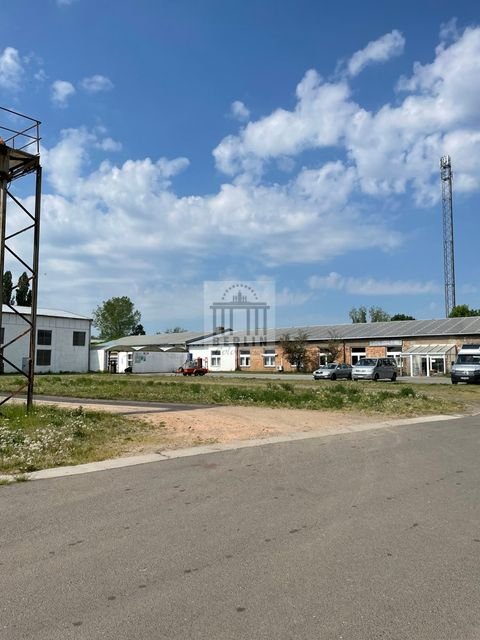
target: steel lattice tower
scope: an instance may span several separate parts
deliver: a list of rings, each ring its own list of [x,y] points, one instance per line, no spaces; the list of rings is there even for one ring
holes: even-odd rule
[[[442,192],[443,232],[444,256],[445,307],[445,314],[447,318],[455,305],[456,307],[455,293],[454,243],[453,228],[452,185],[451,157],[447,155],[440,158],[440,165]]]
[[[36,346],[36,327],[39,257],[41,184],[42,169],[40,163],[40,121],[0,106],[0,301],[4,303],[0,308],[0,375],[4,371],[5,362],[22,378],[19,387],[0,400],[0,406],[26,389],[28,410],[32,407],[33,399]],[[6,254],[24,269],[31,287],[31,308],[14,306],[10,299],[4,299],[3,282]],[[19,195],[15,195],[14,186],[25,181],[32,175],[35,192],[34,198],[21,199]],[[2,324],[4,307],[15,315],[14,334],[6,342]],[[19,349],[24,355],[21,366],[11,360],[10,346],[13,353]]]

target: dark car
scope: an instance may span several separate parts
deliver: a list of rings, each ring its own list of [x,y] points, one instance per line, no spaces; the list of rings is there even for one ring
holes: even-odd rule
[[[321,366],[320,368],[313,372],[313,379],[317,380],[324,379],[329,379],[334,380],[343,378],[346,379],[352,379],[352,366],[345,364],[331,363]]]

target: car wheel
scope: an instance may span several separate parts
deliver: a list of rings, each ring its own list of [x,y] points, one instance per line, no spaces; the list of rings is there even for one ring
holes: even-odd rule
[[[377,373],[375,373],[373,379],[376,383],[379,379],[379,374]]]
[[[347,377],[348,380],[352,380],[352,375],[350,372],[349,375]]]
[[[458,384],[458,381],[454,380],[452,380],[452,384]]]
[[[397,378],[397,374],[395,373],[394,372],[391,378],[391,381],[394,382],[395,382]]]
[[[183,376],[187,376],[188,374],[185,372],[183,372]]]
[[[331,380],[334,381],[336,380],[336,374],[332,374],[331,376]]]

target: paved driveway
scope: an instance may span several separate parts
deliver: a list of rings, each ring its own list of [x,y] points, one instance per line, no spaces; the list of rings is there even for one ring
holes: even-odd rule
[[[0,622],[1,636],[13,640],[187,640],[331,640],[472,640],[480,635],[480,503],[478,499],[480,443],[478,417],[367,431],[180,459],[69,478],[33,482],[0,488]]]

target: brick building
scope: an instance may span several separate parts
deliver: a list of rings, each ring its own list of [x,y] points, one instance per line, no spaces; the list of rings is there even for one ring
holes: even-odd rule
[[[228,332],[190,343],[189,349],[193,357],[203,357],[211,371],[231,371],[240,370],[256,372],[289,371],[295,370],[284,355],[280,342],[286,333],[294,338],[302,332],[307,337],[307,369],[314,369],[331,357],[332,347],[337,353],[335,360],[354,365],[361,357],[394,357],[403,375],[431,375],[448,373],[460,347],[467,343],[480,343],[480,317],[421,320],[294,327],[267,330],[265,336],[260,337],[242,332]]]

